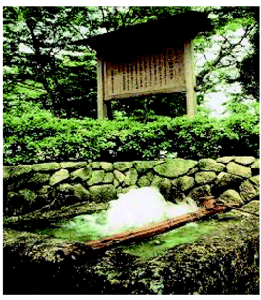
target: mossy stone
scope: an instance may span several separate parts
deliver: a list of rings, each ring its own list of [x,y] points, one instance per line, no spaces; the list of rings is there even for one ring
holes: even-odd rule
[[[109,173],[105,173],[103,181],[103,183],[113,183],[114,178],[115,178],[113,173],[111,172],[107,172]]]
[[[171,186],[172,188],[171,180],[169,180],[169,179],[157,176],[154,176],[154,177],[151,183],[151,186],[154,186],[159,188],[160,192],[165,198],[166,200],[170,200],[171,194]]]
[[[102,169],[106,171],[111,171],[113,170],[113,166],[112,163],[106,162],[95,162],[91,163],[92,170],[93,169]]]
[[[97,171],[92,171],[91,177],[89,181],[86,183],[90,186],[101,183],[103,183],[103,182],[105,175],[105,171],[103,170],[95,170]]]
[[[33,170],[37,172],[42,171],[51,171],[60,169],[61,167],[60,163],[41,163],[43,164],[38,164],[32,165]]]
[[[24,199],[25,201],[29,203],[33,203],[35,200],[37,196],[34,192],[28,189],[23,189],[25,190],[20,190],[19,193]]]
[[[126,170],[131,168],[132,166],[133,168],[133,162],[117,162],[113,163],[114,170],[115,169],[121,171],[126,171]]]
[[[220,163],[227,164],[232,161],[233,161],[235,157],[231,156],[225,156],[227,157],[222,157],[217,159],[217,162]]]
[[[185,191],[186,191],[194,186],[195,182],[193,177],[187,176],[183,176],[179,178],[173,180],[172,183],[176,188],[184,192]]]
[[[220,195],[218,199],[219,200],[225,204],[225,205],[229,206],[233,206],[238,207],[242,205],[244,203],[239,194],[237,191],[230,189]]]
[[[60,163],[61,167],[61,168],[68,169],[74,169],[83,168],[87,166],[87,162],[62,162]]]
[[[151,169],[157,165],[161,163],[162,162],[154,161],[135,161],[134,163],[135,167],[138,172],[139,173],[143,174],[143,173],[147,172],[147,170]]]
[[[245,203],[248,202],[253,199],[260,194],[259,185],[254,184],[251,180],[248,179],[241,184],[239,188],[241,198],[243,199]]]
[[[224,192],[225,190],[230,189],[238,189],[239,186],[242,182],[242,178],[238,176],[224,172],[221,172],[217,177],[214,182],[213,186],[213,190],[215,194],[220,194]]]
[[[176,159],[172,159],[174,160],[169,160],[165,163],[154,167],[155,172],[159,175],[170,178],[175,178],[184,175],[191,169],[197,165],[197,162],[192,160]]]
[[[116,178],[120,183],[124,182],[125,179],[125,175],[121,172],[117,170],[114,170],[113,172]]]
[[[89,167],[84,168],[78,169],[74,171],[70,174],[70,176],[73,181],[79,179],[81,180],[79,181],[86,181],[91,178],[92,173],[92,169]]]
[[[38,190],[38,194],[43,195],[48,194],[50,192],[51,188],[49,185],[44,185]]]
[[[211,182],[217,177],[215,172],[207,171],[203,172],[196,173],[195,178],[196,183],[199,184],[205,184]]]
[[[4,166],[3,169],[3,177],[4,181],[6,181],[12,178],[15,178],[21,175],[26,174],[31,172],[33,168],[31,165],[19,165],[17,166]]]
[[[232,162],[227,165],[227,169],[228,173],[245,178],[250,178],[252,176],[251,169],[251,168],[240,165],[233,162]]]
[[[258,158],[251,166],[251,170],[253,175],[256,175],[260,173],[260,162]]]
[[[89,192],[90,192],[91,200],[95,202],[101,202],[105,203],[116,198],[117,196],[117,191],[115,187],[113,185],[109,184],[105,184],[103,185],[98,185],[90,187]]]
[[[248,156],[244,156],[240,157],[236,157],[235,159],[235,163],[236,163],[247,166],[252,165],[250,164],[254,163],[255,159],[254,157]]]
[[[215,160],[211,159],[201,159],[198,164],[199,169],[203,171],[206,171],[221,172],[225,167],[226,166],[220,163],[217,163]]]
[[[137,183],[138,186],[141,187],[149,186],[150,184],[150,180],[146,177],[148,176],[143,175],[145,176],[143,176],[140,178],[139,179]]]
[[[203,200],[199,199],[202,197],[209,196],[211,196],[211,189],[210,185],[204,185],[193,189],[189,194],[188,197],[192,198],[192,199],[198,203],[202,203]]]
[[[38,184],[43,184],[48,182],[51,176],[49,173],[43,173],[37,172],[33,174],[29,181],[29,183]]]
[[[64,183],[58,186],[57,187],[56,189],[61,192],[68,193],[72,191],[73,190],[73,186],[72,185],[67,183]]]
[[[260,184],[260,175],[255,175],[257,176],[250,177],[252,178],[248,179],[256,185],[259,186]]]
[[[135,168],[131,168],[125,173],[125,177],[126,176],[124,181],[125,185],[129,186],[131,185],[135,185],[137,181],[138,177],[138,174],[136,169]]]
[[[66,169],[60,169],[60,170],[54,173],[51,177],[49,181],[49,185],[51,185],[52,186],[62,182],[63,181],[69,178],[69,171]]]
[[[81,201],[88,201],[90,198],[90,194],[79,182],[77,185],[76,183],[73,187],[74,196]]]

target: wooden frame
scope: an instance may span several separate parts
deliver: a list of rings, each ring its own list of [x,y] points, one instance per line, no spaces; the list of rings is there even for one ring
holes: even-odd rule
[[[192,40],[200,31],[207,31],[211,29],[211,23],[204,13],[192,11],[189,12],[128,27],[104,34],[97,35],[88,39],[71,42],[75,45],[87,45],[96,50],[98,58],[97,64],[98,98],[97,104],[98,112],[98,118],[105,118],[110,111],[110,101],[120,99],[139,96],[163,93],[186,92],[186,98],[187,114],[192,117],[196,114],[195,75]]]
[[[97,64],[98,98],[98,118],[103,118],[107,116],[107,107],[110,100],[122,99],[144,95],[148,95],[164,93],[186,92],[187,106],[187,114],[192,117],[196,114],[196,96],[194,91],[195,85],[195,72],[193,54],[193,49],[191,40],[186,40],[182,46],[164,48],[148,54],[138,54],[129,58],[128,57],[117,59],[105,59],[99,57]]]

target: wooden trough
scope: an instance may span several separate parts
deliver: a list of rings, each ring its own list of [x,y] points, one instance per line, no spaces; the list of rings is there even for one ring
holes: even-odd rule
[[[109,248],[120,244],[138,241],[138,240],[148,238],[168,231],[177,228],[186,224],[187,223],[197,221],[223,211],[227,208],[223,205],[216,205],[216,201],[213,196],[209,196],[201,198],[203,201],[203,206],[196,211],[192,213],[185,214],[177,217],[173,219],[170,219],[165,221],[140,228],[131,231],[119,233],[106,238],[99,240],[94,240],[89,242],[85,244],[86,248],[89,248],[93,250],[96,250],[104,248]],[[69,252],[77,250],[79,246],[78,243],[70,246]]]

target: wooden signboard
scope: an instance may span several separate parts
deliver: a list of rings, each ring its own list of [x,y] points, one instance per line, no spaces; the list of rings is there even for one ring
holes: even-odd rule
[[[112,100],[155,94],[163,93],[186,92],[186,99],[187,115],[194,116],[196,112],[196,98],[194,90],[196,82],[195,77],[192,39],[196,36],[198,32],[208,29],[209,25],[208,19],[202,13],[194,12],[190,12],[160,20],[128,27],[123,29],[94,37],[84,41],[77,41],[78,44],[88,44],[97,51],[98,60],[97,65],[98,101],[98,118],[103,118],[107,116],[107,104]],[[192,27],[187,23],[188,19],[191,23]]]

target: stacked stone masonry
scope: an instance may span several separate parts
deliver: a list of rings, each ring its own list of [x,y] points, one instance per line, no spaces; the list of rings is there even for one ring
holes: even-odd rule
[[[116,198],[121,193],[125,193],[132,188],[151,186],[157,186],[166,199],[175,203],[191,198],[200,203],[200,197],[213,195],[217,199],[223,200],[227,203],[234,201],[241,205],[259,197],[259,159],[252,157],[223,157],[215,160],[206,158],[198,161],[179,159],[160,161],[140,161],[107,163],[109,162],[75,162],[47,163],[32,165],[4,166],[3,170],[4,190],[4,214],[8,216],[15,215],[21,215],[48,206],[65,206],[88,201],[105,202]]]

